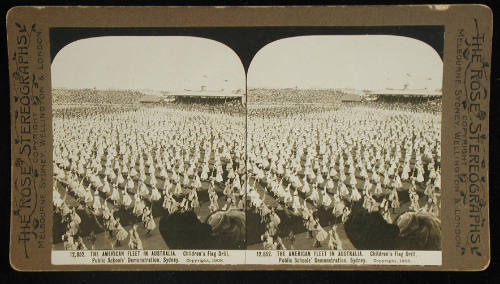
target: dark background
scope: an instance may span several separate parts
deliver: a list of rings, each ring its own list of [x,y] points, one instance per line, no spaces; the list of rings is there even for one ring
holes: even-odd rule
[[[500,17],[493,1],[383,1],[352,0],[336,1],[319,1],[315,0],[303,1],[196,1],[190,0],[178,1],[116,1],[103,0],[83,1],[63,1],[59,0],[37,1],[23,0],[25,1],[6,1],[2,3],[2,21],[0,29],[2,44],[0,51],[0,64],[2,72],[1,97],[1,114],[4,124],[3,130],[4,138],[0,146],[0,159],[3,163],[0,172],[2,187],[0,198],[3,202],[1,230],[3,255],[0,283],[26,283],[30,282],[47,283],[126,283],[218,283],[222,282],[243,283],[259,283],[263,282],[288,283],[296,282],[301,283],[369,283],[427,283],[500,283],[500,274],[498,270],[499,247],[497,243],[498,203],[498,194],[495,189],[498,179],[495,173],[499,159],[498,140],[500,130],[496,128],[500,124],[497,99],[494,94],[498,92],[500,84],[500,75],[497,68],[500,59],[496,51],[499,46],[499,27],[496,20],[494,26],[491,84],[490,147],[490,191],[491,263],[485,271],[479,272],[347,272],[310,272],[292,271],[246,272],[223,271],[219,272],[102,272],[22,273],[14,271],[10,265],[8,257],[9,245],[10,199],[10,147],[9,84],[5,18],[7,12],[10,7],[22,5],[164,5],[283,5],[287,4],[300,5],[359,5],[392,4],[463,4],[478,3],[488,5],[493,11],[494,19]]]

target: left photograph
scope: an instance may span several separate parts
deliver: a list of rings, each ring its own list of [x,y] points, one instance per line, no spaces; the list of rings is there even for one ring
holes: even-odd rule
[[[239,58],[232,49],[219,42],[202,38],[178,36],[111,36],[84,39],[72,42],[59,51],[51,65],[53,129],[53,250],[162,249],[246,249],[245,211],[246,201],[246,135],[246,94],[245,71]]]

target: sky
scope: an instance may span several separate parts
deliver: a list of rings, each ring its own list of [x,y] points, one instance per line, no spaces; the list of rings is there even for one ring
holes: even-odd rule
[[[389,88],[428,89],[432,90],[441,89],[442,85],[443,62],[436,51],[424,42],[406,37],[382,35],[333,35],[328,36],[304,36],[288,38],[272,42],[261,49],[252,60],[248,73],[248,87],[287,88],[351,88],[361,90],[377,90]],[[59,51],[52,64],[52,87],[114,89],[146,89],[164,91],[199,90],[203,84],[210,90],[224,90],[229,91],[245,88],[245,75],[243,65],[233,50],[221,43],[208,39],[178,36],[131,36],[111,36],[79,40],[69,44]]]
[[[439,55],[432,47],[421,41],[406,37],[382,35],[356,35],[338,36],[303,36],[284,39],[273,42],[265,46],[256,54],[251,63],[248,73],[248,87],[288,88],[292,87],[305,88],[351,88],[361,90],[377,90],[389,88],[399,89],[407,85],[408,89],[426,89],[434,90],[442,88],[443,63]]]
[[[230,48],[223,44],[212,40],[194,37],[172,36],[141,37],[111,36],[85,39],[76,41],[62,48],[54,59],[51,67],[53,87],[112,89],[146,89],[162,91],[200,90],[201,85],[205,85],[207,90],[221,90],[230,91],[245,88],[245,78],[244,69],[239,58]]]

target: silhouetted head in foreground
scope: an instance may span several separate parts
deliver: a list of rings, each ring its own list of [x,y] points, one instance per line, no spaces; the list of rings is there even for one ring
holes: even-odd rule
[[[218,211],[214,212],[207,217],[206,222],[211,226],[212,248],[227,249],[245,249],[246,245],[245,243],[246,237],[245,214],[243,211],[235,210],[230,210],[228,211]]]
[[[400,230],[399,238],[400,237],[398,249],[405,250],[441,250],[441,222],[437,217],[430,213],[422,212],[407,212],[400,215],[395,221]]]
[[[400,215],[394,220],[394,224],[387,223],[380,213],[376,212],[369,212],[361,208],[356,208],[350,218],[345,222],[344,227],[347,235],[352,244],[358,249],[371,249],[390,250],[394,249],[405,250],[441,250],[441,223],[439,219],[430,213],[420,212],[406,212]]]
[[[230,210],[232,211],[217,211],[209,215],[205,222],[201,222],[197,217],[193,211],[179,212],[163,216],[159,223],[159,231],[169,248],[174,249],[241,249],[245,248],[245,216],[243,211]]]

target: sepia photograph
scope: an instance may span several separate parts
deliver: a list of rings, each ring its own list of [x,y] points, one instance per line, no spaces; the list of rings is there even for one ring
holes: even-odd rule
[[[240,59],[230,48],[216,41],[201,38],[177,36],[140,37],[136,36],[110,36],[83,39],[69,44],[59,51],[51,65],[52,85],[53,134],[53,250],[176,249],[245,249],[245,149],[245,74]]]
[[[247,239],[248,249],[282,250],[291,249],[314,250],[441,250],[441,127],[443,60],[435,49],[422,41],[408,37],[384,35],[326,35],[292,37],[272,42],[261,49],[252,60],[248,73],[247,147],[248,155]]]
[[[54,250],[119,249],[191,249],[214,248],[240,249],[305,249],[354,250],[358,249],[441,250],[440,200],[441,192],[441,133],[442,59],[434,48],[421,41],[407,37],[379,35],[292,36],[266,45],[252,58],[247,77],[237,55],[224,44],[203,38],[170,36],[156,37],[99,37],[75,41],[59,51],[52,64],[54,185]]]

